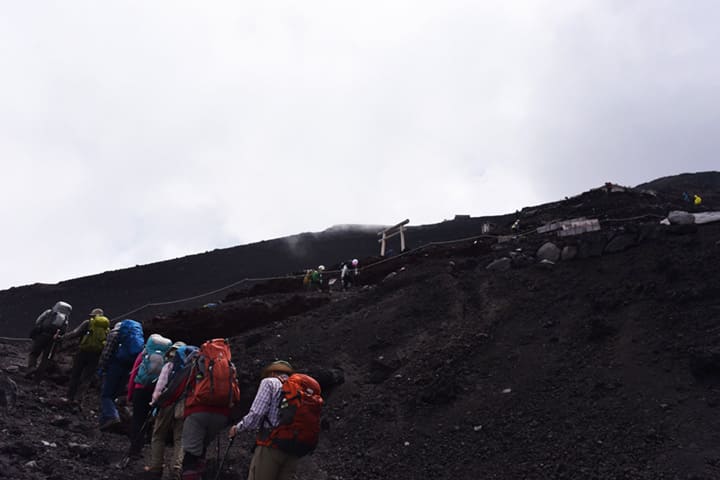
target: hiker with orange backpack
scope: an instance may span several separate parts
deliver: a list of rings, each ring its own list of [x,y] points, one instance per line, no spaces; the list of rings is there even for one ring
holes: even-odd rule
[[[232,440],[239,431],[257,431],[256,446],[249,469],[248,480],[290,480],[295,472],[300,457],[312,452],[318,443],[320,428],[320,415],[323,403],[320,385],[311,376],[296,373],[288,362],[280,360],[271,363],[262,372],[263,379],[260,383],[257,393],[249,412],[238,424],[230,428],[229,436]]]
[[[227,339],[214,339],[205,342],[201,346],[189,376],[184,411],[185,417],[182,438],[182,445],[184,453],[181,478],[185,480],[200,480],[205,470],[205,454],[208,446],[215,437],[228,423],[231,409],[240,399],[240,391],[235,367],[232,362],[230,347]]]

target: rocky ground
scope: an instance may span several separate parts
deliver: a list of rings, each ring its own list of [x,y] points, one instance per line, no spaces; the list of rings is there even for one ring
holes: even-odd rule
[[[280,357],[320,379],[326,399],[321,442],[315,454],[304,459],[296,479],[684,479],[707,480],[720,478],[720,338],[720,276],[720,225],[661,226],[658,221],[670,209],[684,206],[665,178],[662,193],[593,191],[551,204],[525,209],[519,215],[524,234],[503,241],[490,237],[425,248],[362,269],[362,284],[348,292],[303,292],[299,285],[282,279],[232,290],[218,306],[165,312],[145,321],[145,330],[196,343],[212,336],[230,336],[244,399],[235,415],[243,415],[254,395],[261,365]],[[124,455],[129,443],[121,432],[101,433],[95,429],[97,394],[91,389],[80,410],[62,401],[70,361],[63,352],[59,369],[39,384],[23,377],[24,344],[0,343],[0,365],[18,385],[18,404],[0,418],[0,477],[19,479],[135,478],[142,461],[123,470],[113,467]],[[603,230],[565,238],[528,232],[549,221],[581,216],[600,218]],[[220,478],[245,478],[252,438],[242,437],[233,446]],[[706,209],[720,204],[712,175],[695,178],[705,188]],[[566,257],[542,264],[538,251],[551,241]]]

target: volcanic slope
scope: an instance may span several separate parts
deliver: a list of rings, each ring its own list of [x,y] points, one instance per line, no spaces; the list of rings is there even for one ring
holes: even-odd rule
[[[577,258],[544,265],[530,258],[549,237],[520,237],[505,244],[482,240],[420,250],[360,272],[363,285],[345,293],[274,292],[272,282],[262,295],[243,294],[216,307],[166,314],[146,323],[146,331],[198,342],[209,332],[230,336],[243,390],[243,402],[236,414],[245,413],[254,395],[262,364],[281,357],[322,380],[326,401],[321,442],[315,454],[303,459],[296,479],[690,479],[720,479],[717,407],[720,403],[720,280],[715,271],[720,262],[720,225],[665,227],[655,223],[626,223],[557,244],[577,247]],[[128,441],[120,435],[96,432],[93,414],[70,409],[56,398],[66,379],[67,359],[61,370],[35,388],[18,374],[10,374],[20,385],[20,403],[14,415],[1,418],[0,471],[14,479],[133,478],[134,464],[126,472],[102,466],[120,460]],[[221,479],[243,477],[248,465],[251,437],[242,437],[232,449]],[[3,367],[21,364],[23,350],[4,344]],[[513,268],[501,272],[485,267],[499,257],[512,258]],[[97,405],[96,393],[90,393],[85,405]],[[624,248],[608,248],[617,237]],[[57,447],[44,447],[40,441],[55,442]]]

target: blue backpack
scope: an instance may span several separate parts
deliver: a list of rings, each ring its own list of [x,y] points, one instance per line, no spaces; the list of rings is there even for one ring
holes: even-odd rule
[[[132,364],[135,360],[138,354],[143,350],[144,344],[144,336],[142,326],[139,322],[130,319],[126,319],[121,322],[118,334],[118,346],[115,355],[115,359],[123,363],[128,363]]]
[[[161,407],[166,407],[174,404],[183,398],[186,392],[187,385],[191,371],[199,354],[199,348],[195,346],[184,346],[177,349],[175,355],[172,360],[172,369],[168,377],[168,382],[155,403]]]
[[[152,334],[148,339],[143,352],[143,359],[139,365],[137,373],[134,381],[145,386],[148,386],[156,382],[165,362],[165,355],[172,345],[172,341],[158,334]]]

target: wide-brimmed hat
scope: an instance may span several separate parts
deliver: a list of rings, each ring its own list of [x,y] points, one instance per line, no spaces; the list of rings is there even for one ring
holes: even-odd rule
[[[104,313],[103,309],[99,308],[95,308],[90,312],[90,316],[100,316],[104,315]]]
[[[283,360],[279,360],[271,363],[264,368],[262,372],[262,377],[264,378],[270,376],[271,373],[283,373],[290,374],[294,373],[294,369],[289,362]]]

